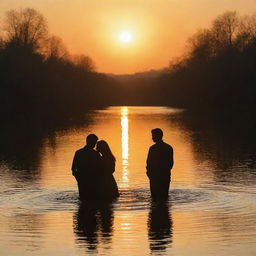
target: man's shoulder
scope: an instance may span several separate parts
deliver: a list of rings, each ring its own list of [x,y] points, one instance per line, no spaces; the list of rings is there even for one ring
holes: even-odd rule
[[[160,143],[152,145],[154,146],[153,150],[154,148],[160,150],[164,150],[173,151],[173,149],[171,145],[163,141]]]
[[[169,149],[172,150],[173,150],[172,146],[169,144],[165,142],[163,142],[164,146]]]
[[[75,152],[78,153],[86,153],[84,152],[88,153],[86,152],[94,154],[99,154],[98,151],[97,151],[94,149],[89,148],[85,147],[79,149]]]
[[[149,149],[149,150],[153,150],[157,148],[156,144],[154,144],[150,146]]]
[[[89,154],[89,152],[87,148],[85,147],[78,149],[75,153],[75,155],[79,157],[79,156],[83,156]]]
[[[85,148],[82,148],[78,149],[75,153],[75,154],[79,154],[85,151]]]
[[[99,152],[93,149],[89,149],[85,147],[80,149],[79,149],[75,152],[75,156],[79,158],[94,159],[99,157],[100,156]]]

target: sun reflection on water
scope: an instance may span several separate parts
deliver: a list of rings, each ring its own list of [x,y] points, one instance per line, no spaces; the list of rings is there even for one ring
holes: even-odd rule
[[[128,135],[129,128],[128,111],[128,107],[121,107],[120,111],[121,117],[121,126],[122,134],[121,138],[122,152],[122,172],[121,187],[128,187],[129,185],[129,173],[128,168],[129,148],[129,133]]]

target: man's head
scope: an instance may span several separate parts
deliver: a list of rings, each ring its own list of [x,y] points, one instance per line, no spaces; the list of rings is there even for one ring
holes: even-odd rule
[[[160,128],[156,128],[151,130],[152,136],[152,140],[156,143],[162,141],[163,133],[163,132]]]
[[[95,134],[89,134],[86,138],[86,145],[91,148],[94,148],[97,142],[98,138]]]

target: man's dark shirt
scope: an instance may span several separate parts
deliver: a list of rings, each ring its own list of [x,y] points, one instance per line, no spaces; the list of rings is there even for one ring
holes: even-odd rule
[[[72,166],[72,173],[76,178],[77,179],[81,178],[81,179],[100,176],[99,172],[100,170],[100,154],[96,151],[94,149],[90,148],[87,146],[76,151],[73,161]]]
[[[170,177],[170,171],[173,166],[173,148],[168,144],[162,141],[159,142],[151,146],[149,149],[147,160],[147,165],[146,170],[147,168],[147,174],[149,178],[155,178],[160,177],[158,178],[165,177]]]

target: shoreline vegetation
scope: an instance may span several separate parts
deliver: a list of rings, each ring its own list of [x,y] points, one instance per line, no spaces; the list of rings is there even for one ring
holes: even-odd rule
[[[91,109],[106,106],[109,102],[114,100],[115,81],[106,75],[95,71],[94,64],[90,57],[83,55],[70,55],[59,37],[49,34],[46,21],[42,15],[34,9],[27,8],[18,10],[11,10],[7,12],[4,22],[3,30],[0,34],[0,75],[1,79],[0,92],[0,114],[4,121],[12,121],[13,119],[38,120],[50,123],[57,123],[61,121],[74,118],[85,113],[87,109]]]
[[[215,19],[209,28],[198,30],[188,41],[188,45],[186,54],[178,60],[171,62],[169,66],[162,70],[148,72],[131,75],[125,75],[116,77],[122,81],[132,102],[132,95],[136,94],[141,96],[142,103],[150,101],[151,105],[164,105],[186,109],[191,112],[206,114],[212,112],[217,114],[228,113],[235,111],[246,111],[254,113],[256,108],[256,74],[255,70],[256,64],[256,14],[249,16],[240,16],[237,12],[227,11]]]
[[[213,112],[219,114],[236,110],[254,113],[256,102],[256,14],[251,16],[240,16],[237,12],[228,11],[217,17],[209,28],[200,30],[188,40],[188,51],[183,57],[162,70],[152,71],[130,75],[117,75],[105,74],[96,72],[94,63],[90,57],[83,55],[72,55],[68,52],[60,38],[49,33],[46,20],[38,11],[30,8],[16,10],[11,10],[6,13],[3,29],[0,34],[0,75],[1,79],[0,92],[0,115],[5,124],[18,119],[22,122],[35,122],[40,126],[52,125],[72,120],[85,114],[87,110],[105,107],[111,105],[163,105],[187,109],[192,112],[205,113]]]

